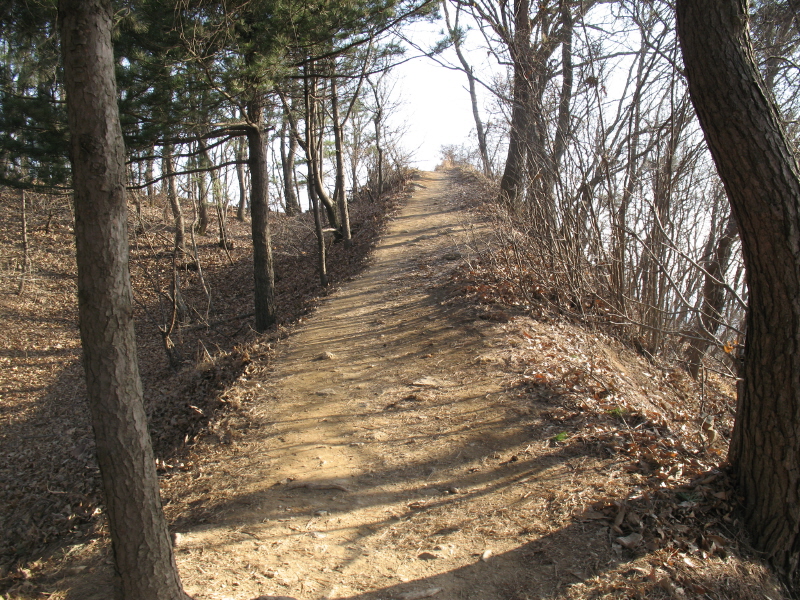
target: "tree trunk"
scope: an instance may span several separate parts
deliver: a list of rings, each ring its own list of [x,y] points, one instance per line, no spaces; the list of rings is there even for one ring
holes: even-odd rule
[[[254,255],[254,287],[256,322],[256,330],[262,333],[275,323],[276,313],[274,294],[274,270],[268,218],[268,182],[266,142],[263,130],[263,108],[257,101],[248,105],[248,119],[250,123],[247,133],[249,149],[249,163],[251,182],[251,226]]]
[[[341,221],[341,231],[345,247],[350,248],[352,240],[349,217],[349,212],[346,191],[344,159],[343,154],[343,125],[340,121],[338,105],[338,92],[335,78],[331,79],[331,93],[332,115],[334,134],[336,169],[336,176],[334,200],[337,204]]]
[[[295,158],[297,150],[297,142],[296,138],[288,124],[288,118],[285,117],[282,124],[280,140],[280,152],[284,183],[284,193],[286,208],[286,214],[291,216],[302,213],[297,195],[295,191]],[[287,111],[291,109],[290,107],[284,107]],[[288,140],[288,150],[286,145]]]
[[[512,56],[514,65],[513,90],[513,101],[509,142],[505,166],[500,186],[500,202],[508,208],[517,208],[523,187],[527,132],[529,127],[529,117],[528,113],[530,90],[529,78],[533,71],[530,58],[531,52],[530,44],[531,26],[529,15],[530,5],[529,0],[514,0],[514,11],[515,30]]]
[[[321,145],[317,145],[314,140],[314,131],[317,127],[321,127],[320,122],[321,116],[317,108],[319,101],[317,97],[317,77],[304,74],[304,95],[307,133],[306,137],[305,150],[308,162],[313,166],[309,174],[312,178],[311,182],[315,186],[318,200],[320,200],[325,209],[328,223],[338,231],[341,231],[341,224],[334,203],[325,190],[323,183],[321,170],[322,156]],[[308,134],[309,127],[313,133]]]
[[[554,137],[550,171],[551,186],[555,186],[559,178],[561,163],[570,134],[571,112],[570,107],[573,87],[574,71],[572,58],[573,18],[569,2],[563,1],[561,8],[562,42],[562,84],[559,99],[557,125]],[[550,193],[555,197],[556,190],[551,187]]]
[[[153,206],[155,202],[155,188],[152,182],[154,177],[154,160],[152,156],[154,149],[150,147],[150,157],[146,159],[145,174],[145,180],[147,184],[147,195],[151,206]]]
[[[199,219],[196,228],[196,232],[200,235],[206,236],[209,222],[208,209],[208,189],[206,175],[203,171],[194,175],[198,191],[198,207]],[[199,160],[192,157],[192,166],[195,168],[199,167],[204,168],[208,168],[201,153]],[[205,149],[201,143],[200,150]]]
[[[132,193],[132,198],[136,211],[137,222],[142,223],[142,208],[140,190],[137,190]],[[141,184],[141,178],[142,174],[141,169],[141,163],[138,164],[138,173],[135,177],[134,170],[134,165],[132,162],[129,166],[129,185],[133,186]]]
[[[308,159],[314,166],[312,183],[316,186],[317,197],[325,209],[329,225],[341,233],[341,223],[334,202],[330,197],[324,187],[322,170],[323,156],[321,144],[317,144],[313,142],[307,146]],[[317,96],[317,77],[307,77],[305,82],[310,85],[306,88],[307,114],[307,128],[310,121],[313,129],[318,128],[322,132],[322,122],[323,115],[321,111],[317,110],[319,102]]]
[[[377,177],[376,192],[378,198],[382,197],[384,182],[384,170],[383,166],[384,160],[384,150],[381,139],[382,121],[382,108],[378,106],[374,116],[375,142],[377,154],[376,175]]]
[[[628,315],[627,273],[628,269],[627,249],[628,239],[626,228],[628,209],[639,179],[642,162],[638,157],[641,128],[641,104],[640,97],[644,79],[645,56],[647,46],[643,41],[636,58],[636,84],[633,97],[633,108],[630,112],[628,127],[627,159],[625,172],[623,193],[618,206],[613,208],[614,218],[612,233],[611,253],[612,259],[610,268],[611,292],[617,314]],[[603,178],[609,177],[608,170],[610,165],[604,160]],[[627,326],[620,323],[619,330],[624,334]]]
[[[89,404],[114,553],[119,597],[125,600],[183,600],[187,598],[182,589],[161,504],[155,465],[142,398],[132,314],[132,300],[128,264],[127,210],[125,195],[125,154],[118,114],[112,43],[112,9],[109,0],[62,0],[58,3],[71,150],[74,193],[80,327]]]
[[[236,166],[237,176],[239,187],[239,204],[237,210],[237,219],[242,223],[245,219],[246,203],[247,196],[246,183],[245,166],[243,163],[246,159],[246,155],[245,151],[247,143],[245,139],[238,139],[236,143],[237,144],[236,155],[238,162]]]
[[[453,41],[453,45],[462,68],[467,77],[473,117],[475,124],[479,150],[484,175],[487,177],[492,177],[491,163],[489,157],[485,131],[478,107],[476,84],[476,80],[474,76],[473,70],[462,51],[461,44],[461,34],[458,28],[458,24],[461,7],[457,3],[454,27],[450,25],[447,2],[443,2],[442,5],[449,33]]]
[[[738,223],[750,297],[742,383],[729,460],[743,500],[744,520],[755,544],[797,589],[800,554],[800,361],[800,169],[776,107],[757,70],[748,31],[748,8],[746,0],[677,0],[677,23],[691,97]]]
[[[185,241],[185,222],[182,207],[179,199],[177,193],[171,145],[166,145],[163,150],[163,162],[164,172],[166,176],[165,183],[167,190],[167,195],[175,223],[175,250],[181,254],[181,261],[186,256]]]
[[[311,167],[309,163],[309,178],[307,181],[307,188],[309,199],[311,209],[313,212],[318,249],[318,272],[321,286],[328,286],[328,281],[326,261],[326,252],[323,228],[322,229],[321,217],[319,207],[319,201],[317,196],[316,189],[311,180]]]
[[[202,168],[208,169],[211,180],[211,189],[213,201],[217,215],[218,223],[218,245],[225,250],[229,250],[229,246],[227,238],[226,219],[227,199],[219,173],[213,166],[208,150],[204,142],[201,139],[198,143],[201,154],[200,161]]]

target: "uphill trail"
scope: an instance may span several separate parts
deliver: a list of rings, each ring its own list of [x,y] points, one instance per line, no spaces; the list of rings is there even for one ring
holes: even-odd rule
[[[221,442],[194,456],[191,469],[165,480],[166,510],[176,532],[176,557],[187,592],[197,600],[247,600],[263,596],[286,596],[302,600],[342,598],[374,599],[507,600],[559,596],[571,585],[602,571],[610,548],[608,527],[572,519],[589,481],[602,481],[603,461],[585,449],[552,444],[552,424],[546,419],[546,403],[518,390],[509,378],[503,363],[509,317],[487,314],[448,289],[448,276],[467,253],[474,231],[456,197],[460,194],[456,176],[446,171],[419,174],[413,183],[414,192],[391,223],[365,272],[342,286],[272,352],[267,363],[255,355],[248,371],[226,394],[243,402],[243,413],[218,435]],[[68,598],[91,599],[94,595],[76,585]]]

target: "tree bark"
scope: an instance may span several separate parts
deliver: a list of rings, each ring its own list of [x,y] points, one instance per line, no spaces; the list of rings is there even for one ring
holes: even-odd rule
[[[324,235],[319,207],[319,201],[317,196],[316,189],[310,178],[312,168],[309,163],[309,178],[307,181],[307,188],[311,210],[313,211],[318,250],[317,259],[318,272],[320,280],[320,283],[323,287],[328,285],[328,281],[326,261],[326,252]]]
[[[375,145],[377,154],[376,169],[376,195],[379,199],[383,194],[384,177],[384,149],[382,144],[381,135],[383,123],[383,109],[379,92],[379,83],[371,86],[376,105],[373,120],[375,135]]]
[[[747,0],[677,0],[677,24],[691,97],[738,223],[750,297],[742,382],[729,460],[743,500],[744,519],[756,547],[764,552],[774,565],[797,590],[800,543],[800,173],[794,151],[781,124],[779,113],[759,74],[749,38]]]
[[[60,0],[59,13],[74,192],[80,326],[89,405],[112,540],[118,586],[117,596],[125,600],[183,600],[187,598],[182,589],[161,504],[154,460],[143,403],[132,316],[132,300],[128,264],[127,209],[125,195],[125,154],[118,113],[113,51],[111,42],[112,12],[109,0]]]
[[[154,159],[150,157],[146,160],[145,173],[145,180],[147,184],[147,195],[151,206],[153,206],[155,201],[155,188],[152,182],[154,177]],[[151,148],[150,151],[151,157],[155,149]]]
[[[198,210],[199,218],[196,227],[196,231],[199,235],[206,236],[209,222],[208,209],[208,190],[206,176],[205,172],[197,172],[194,176],[198,191]],[[192,164],[194,168],[208,168],[201,154],[199,161],[192,156]],[[200,145],[202,150],[204,145]]]
[[[555,186],[558,180],[562,159],[567,147],[568,139],[571,133],[571,112],[570,108],[573,90],[574,70],[572,59],[573,18],[570,3],[562,0],[561,12],[562,54],[562,84],[559,97],[559,102],[557,124],[554,137],[550,171],[551,186]],[[551,188],[550,193],[555,196],[555,190]]]
[[[317,136],[315,130],[315,125],[317,121],[316,108],[316,78],[304,77],[304,95],[306,115],[305,144],[308,160],[307,188],[310,202],[310,208],[313,212],[318,250],[318,272],[321,286],[328,286],[325,242],[319,206],[320,197],[318,192],[320,188],[315,182],[320,180],[318,173],[320,166],[315,157],[317,156],[316,149],[318,145]]]
[[[211,185],[212,199],[217,213],[218,225],[218,245],[227,252],[230,248],[228,243],[227,234],[226,213],[228,204],[225,192],[218,171],[213,168],[213,163],[207,147],[203,141],[199,139],[200,161],[202,168],[208,169],[211,180]]]
[[[323,161],[322,148],[321,144],[313,143],[314,134],[311,134],[312,143],[306,143],[306,152],[308,161],[314,166],[312,183],[316,186],[316,195],[325,210],[329,225],[341,233],[341,223],[334,202],[325,190],[321,166]],[[316,129],[322,130],[322,113],[318,109],[319,100],[317,96],[317,77],[304,75],[306,110],[306,128],[311,127],[312,131]]]
[[[247,133],[249,152],[249,163],[251,182],[251,228],[254,253],[254,296],[256,319],[256,330],[262,333],[276,322],[276,308],[274,294],[274,270],[268,216],[269,211],[268,200],[268,181],[266,143],[263,128],[263,107],[257,102],[252,102],[248,107],[248,120],[250,124]]]

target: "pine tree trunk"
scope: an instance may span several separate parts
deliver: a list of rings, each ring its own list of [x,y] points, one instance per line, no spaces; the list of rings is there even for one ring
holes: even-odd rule
[[[323,287],[328,285],[328,281],[326,261],[326,250],[318,199],[315,186],[311,182],[309,178],[307,187],[310,205],[313,212],[315,227],[315,232],[317,240],[318,252],[317,256],[318,274],[320,279],[320,283]],[[309,164],[309,176],[312,167]]]
[[[317,145],[312,139],[311,143],[306,142],[306,151],[307,159],[313,167],[311,171],[312,183],[316,188],[317,197],[324,207],[329,225],[341,232],[341,223],[333,201],[326,192],[323,182],[320,166],[322,162],[322,156],[321,145]],[[322,117],[321,113],[317,110],[319,101],[317,97],[317,77],[304,76],[305,89],[306,127],[312,131],[311,136],[307,135],[307,140],[313,138],[315,129],[322,126],[319,122]]]
[[[199,235],[206,236],[209,222],[208,207],[208,189],[206,176],[206,172],[199,172],[193,176],[196,182],[198,191],[198,208],[199,218],[196,227],[196,231]],[[207,168],[202,154],[204,147],[202,142],[198,145],[201,152],[199,160],[192,158],[192,167],[196,167]]]
[[[766,91],[755,62],[748,32],[748,8],[746,0],[677,0],[677,24],[691,97],[738,223],[750,297],[742,383],[729,458],[743,501],[744,519],[755,544],[797,589],[800,554],[800,353],[800,169],[772,98]]]
[[[256,319],[256,330],[262,333],[275,323],[276,311],[274,292],[274,270],[268,216],[269,211],[268,198],[268,182],[266,142],[263,130],[263,107],[256,101],[248,105],[248,119],[250,123],[247,133],[249,152],[249,163],[251,182],[251,226],[254,255],[254,296]]]
[[[112,12],[109,0],[60,0],[59,13],[75,195],[75,219],[80,327],[88,397],[118,577],[118,597],[127,600],[185,600],[161,504],[152,449],[143,405],[132,316],[132,300],[128,264],[127,209],[125,195],[125,155],[118,113],[113,51],[111,43]]]
[[[151,206],[153,206],[155,201],[155,188],[152,182],[154,175],[154,159],[151,157],[146,160],[145,173],[145,180],[147,184],[147,195]],[[150,148],[150,154],[154,153],[154,149]]]
[[[213,203],[217,214],[218,224],[218,245],[227,251],[229,248],[227,237],[226,220],[226,213],[227,203],[226,196],[218,170],[214,169],[212,161],[206,145],[201,139],[198,144],[201,153],[200,158],[201,168],[208,169],[211,180],[211,190]]]

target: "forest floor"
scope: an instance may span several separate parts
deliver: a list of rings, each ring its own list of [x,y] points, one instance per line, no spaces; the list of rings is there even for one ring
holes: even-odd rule
[[[414,191],[390,223],[366,269],[321,302],[313,314],[279,336],[251,340],[240,351],[235,375],[220,388],[227,409],[203,425],[174,460],[160,462],[165,509],[175,536],[176,559],[187,591],[196,600],[248,600],[260,597],[291,597],[299,599],[502,600],[613,598],[787,598],[773,576],[752,555],[736,521],[735,503],[720,465],[730,418],[725,386],[709,384],[702,397],[705,412],[717,412],[720,438],[703,430],[698,389],[680,370],[646,361],[609,336],[564,319],[527,313],[490,297],[491,286],[474,279],[485,246],[491,244],[491,227],[463,205],[473,189],[457,172],[421,173],[412,183]],[[107,537],[101,532],[8,573],[7,599],[106,600],[112,596]]]

